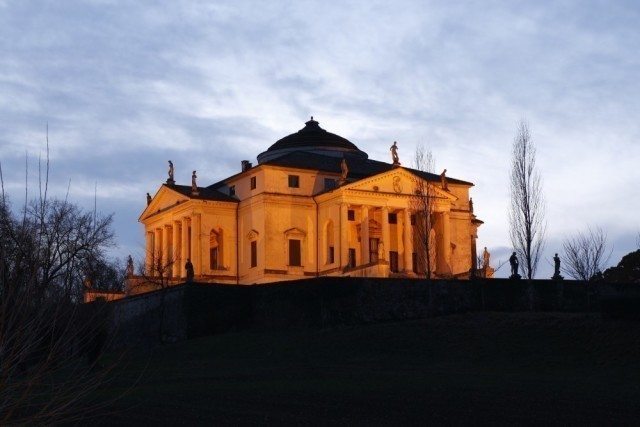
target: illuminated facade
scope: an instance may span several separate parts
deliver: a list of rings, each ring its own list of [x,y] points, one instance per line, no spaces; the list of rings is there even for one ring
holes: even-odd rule
[[[433,260],[436,277],[468,277],[475,264],[475,242],[480,221],[475,218],[469,200],[471,183],[451,178],[444,181],[438,176],[371,159],[348,140],[323,130],[312,118],[303,129],[278,141],[259,156],[256,167],[244,160],[241,172],[209,186],[196,188],[168,183],[161,186],[139,218],[145,229],[147,271],[163,270],[162,274],[173,282],[183,282],[187,275],[185,263],[190,258],[195,281],[235,284],[255,284],[320,276],[398,277],[421,277],[416,240],[414,210],[417,184],[420,180],[431,189],[434,201],[432,210],[434,242]]]

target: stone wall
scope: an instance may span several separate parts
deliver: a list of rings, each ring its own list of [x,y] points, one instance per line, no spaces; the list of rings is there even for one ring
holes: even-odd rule
[[[411,279],[325,277],[253,286],[242,286],[207,284],[184,284],[160,291],[132,297],[111,303],[111,323],[115,346],[137,346],[245,329],[318,328],[331,326],[414,319],[473,311],[557,311],[574,312],[597,311],[605,303],[631,296],[639,297],[640,286],[634,285],[586,284],[574,281],[535,280],[531,282],[502,279],[452,280],[436,280],[430,281]]]

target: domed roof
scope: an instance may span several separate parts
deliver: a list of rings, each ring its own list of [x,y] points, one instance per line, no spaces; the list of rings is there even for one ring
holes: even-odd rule
[[[304,128],[277,141],[266,151],[257,156],[258,162],[261,163],[276,158],[294,151],[306,151],[321,154],[339,157],[347,156],[348,157],[354,156],[365,159],[369,156],[364,152],[359,150],[357,146],[348,140],[338,135],[328,132],[320,127],[318,122],[312,118],[305,123]]]

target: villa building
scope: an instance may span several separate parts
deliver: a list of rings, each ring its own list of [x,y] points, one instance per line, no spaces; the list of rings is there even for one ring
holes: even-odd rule
[[[321,276],[395,277],[424,277],[424,257],[429,257],[431,276],[468,278],[475,268],[477,229],[482,222],[475,217],[469,196],[470,182],[416,170],[401,165],[393,148],[394,163],[387,163],[369,159],[368,155],[347,139],[326,131],[312,117],[301,130],[281,139],[257,156],[257,166],[243,160],[240,173],[204,187],[196,185],[195,170],[192,186],[174,184],[172,164],[169,178],[149,200],[139,219],[144,226],[146,238],[146,271],[175,283],[184,282],[191,268],[195,281],[246,285]],[[416,218],[424,214],[416,210],[416,199],[423,195],[419,188],[428,188],[431,250],[425,254],[416,231]]]

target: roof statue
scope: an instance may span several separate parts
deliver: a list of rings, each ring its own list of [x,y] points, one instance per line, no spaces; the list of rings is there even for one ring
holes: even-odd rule
[[[133,276],[134,272],[134,264],[131,255],[128,255],[127,259],[126,272],[126,276],[129,277]]]
[[[147,206],[151,203],[152,199],[151,195],[147,192],[146,195],[147,202]]]
[[[401,164],[399,160],[398,151],[397,153],[398,149],[397,143],[395,140],[393,144],[390,148],[391,153],[392,157],[393,165],[396,166],[400,166]]]
[[[343,158],[340,165],[341,167],[341,177],[339,181],[339,185],[343,185],[346,183],[348,174],[349,172],[348,166],[345,158]]]
[[[516,252],[513,252],[509,259],[511,270],[511,274],[510,279],[520,279],[521,277],[518,273],[519,263]]]
[[[472,215],[474,213],[474,209],[473,200],[471,197],[469,200],[469,211]]]
[[[192,173],[192,178],[191,193],[194,195],[198,195],[199,193],[196,180],[197,178],[197,177],[195,169]]]
[[[174,166],[171,160],[168,161],[169,165],[168,174],[168,178],[166,182],[168,184],[173,185],[175,184],[174,175]]]
[[[448,190],[448,184],[446,176],[447,169],[445,168],[441,174],[440,176],[441,184],[443,190]]]
[[[490,254],[486,247],[484,247],[483,256],[483,264],[482,268],[485,269],[487,269],[490,265]]]
[[[555,255],[553,259],[554,261],[554,274],[552,278],[552,279],[557,280],[562,280],[564,279],[562,275],[560,275],[561,264],[561,260],[556,252]]]

